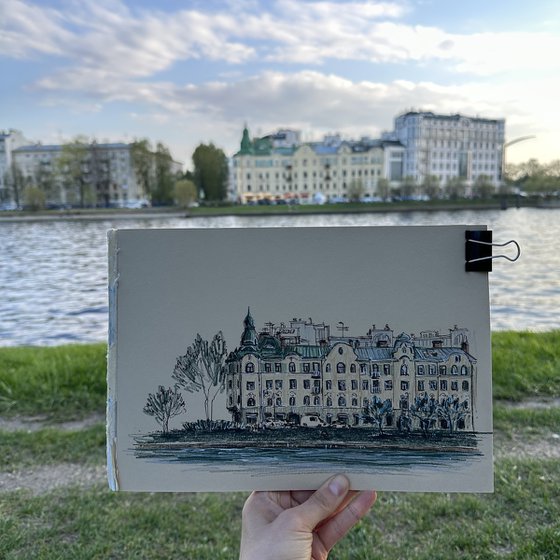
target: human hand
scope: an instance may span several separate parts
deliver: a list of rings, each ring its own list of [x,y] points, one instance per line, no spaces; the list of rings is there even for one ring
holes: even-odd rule
[[[376,500],[376,491],[349,491],[349,481],[344,475],[338,475],[329,479],[316,491],[253,492],[246,501],[243,509],[240,560],[326,560],[331,549],[369,510]]]

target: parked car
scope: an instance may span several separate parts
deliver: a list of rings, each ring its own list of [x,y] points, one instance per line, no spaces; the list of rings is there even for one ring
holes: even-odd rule
[[[304,427],[325,427],[326,423],[318,416],[314,415],[303,415],[300,421],[300,425]]]

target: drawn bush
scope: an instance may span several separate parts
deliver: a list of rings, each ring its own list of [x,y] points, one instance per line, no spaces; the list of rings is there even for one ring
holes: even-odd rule
[[[166,388],[160,384],[156,393],[150,393],[143,411],[146,414],[154,417],[157,422],[162,426],[162,433],[167,434],[169,430],[169,420],[173,417],[178,415],[185,411],[185,403],[183,397],[177,387],[173,388]]]
[[[447,424],[447,427],[450,433],[454,433],[457,427],[458,422],[465,419],[468,412],[468,403],[466,400],[461,403],[457,397],[448,396],[447,398],[443,397],[442,398],[437,407],[437,413],[438,417],[445,420]]]
[[[410,412],[413,417],[418,419],[420,428],[424,436],[428,437],[430,432],[435,424],[438,416],[438,401],[433,397],[429,397],[427,393],[422,396],[417,396],[410,408]]]
[[[204,408],[207,422],[212,421],[214,401],[218,394],[224,391],[226,374],[225,361],[227,350],[225,340],[220,330],[213,338],[210,343],[198,334],[193,344],[189,346],[185,354],[177,358],[172,376],[183,389],[190,393],[202,392],[204,396]]]
[[[392,413],[392,403],[390,399],[383,401],[375,395],[370,401],[363,406],[362,417],[364,423],[368,423],[378,427],[379,433],[383,435],[383,424],[388,414]]]

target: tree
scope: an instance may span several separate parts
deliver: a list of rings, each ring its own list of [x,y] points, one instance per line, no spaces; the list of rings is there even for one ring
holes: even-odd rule
[[[156,151],[154,155],[155,169],[155,187],[152,193],[151,201],[153,205],[158,206],[169,205],[173,203],[174,178],[172,174],[172,164],[173,160],[168,148],[162,143],[158,142],[156,146]]]
[[[85,207],[86,201],[91,202],[92,198],[91,188],[89,182],[89,146],[85,137],[76,137],[72,142],[64,144],[56,164],[69,200],[74,201],[77,193],[79,207]]]
[[[458,422],[462,420],[466,417],[468,410],[468,403],[466,400],[461,403],[457,397],[448,396],[447,398],[443,397],[437,407],[437,415],[446,422],[450,433],[453,433],[456,429]]]
[[[139,184],[144,196],[151,200],[152,196],[152,192],[155,186],[155,168],[154,155],[149,140],[145,139],[135,140],[130,146],[132,163],[137,183]]]
[[[377,187],[377,195],[385,201],[389,199],[391,190],[390,183],[388,179],[383,177],[378,180]]]
[[[177,358],[175,367],[172,376],[182,388],[191,393],[202,391],[205,400],[204,404],[206,419],[209,424],[213,418],[213,404],[216,397],[224,390],[226,370],[224,361],[227,354],[226,343],[220,330],[213,338],[211,343],[204,339],[198,334],[193,344],[188,347],[186,354]]]
[[[437,175],[426,175],[423,180],[421,185],[421,189],[422,193],[430,199],[438,199],[440,195],[440,183],[439,179]]]
[[[452,200],[456,200],[460,198],[464,198],[466,193],[466,187],[465,183],[462,178],[458,177],[452,177],[447,180],[446,187],[447,196]]]
[[[350,183],[348,190],[348,197],[351,202],[360,202],[363,197],[364,197],[365,191],[362,179],[353,179]]]
[[[404,200],[409,200],[412,198],[415,193],[417,186],[414,176],[409,175],[404,177],[399,188],[400,194]]]
[[[410,408],[411,415],[419,420],[419,426],[424,436],[427,437],[437,418],[438,410],[438,403],[433,397],[429,397],[427,393],[422,396],[417,396]]]
[[[377,426],[380,434],[383,435],[383,423],[386,418],[392,411],[392,404],[390,398],[383,401],[375,394],[372,399],[364,405],[362,415],[362,417],[365,423],[369,423]]]
[[[223,151],[212,143],[208,144],[200,144],[195,150],[192,156],[194,167],[194,171],[195,183],[197,187],[207,201],[221,201],[225,199],[227,191],[228,169],[227,159]]]
[[[37,211],[42,209],[45,207],[46,197],[44,192],[40,188],[33,186],[29,186],[24,189],[24,206],[29,209],[33,211]]]
[[[175,182],[174,193],[174,198],[177,205],[182,208],[188,208],[197,198],[197,192],[196,185],[191,181],[187,179],[183,179]]]
[[[496,191],[494,187],[489,176],[483,174],[477,176],[473,185],[473,195],[477,198],[483,199],[483,200],[491,198],[492,194]]]
[[[6,183],[10,186],[12,193],[13,199],[17,207],[19,208],[25,184],[25,179],[23,173],[19,167],[13,159],[9,170],[5,175]]]
[[[167,434],[169,430],[169,419],[178,415],[185,411],[185,403],[183,398],[177,387],[173,388],[166,388],[160,384],[155,394],[150,393],[143,411],[148,415],[153,416],[162,427],[163,434]]]

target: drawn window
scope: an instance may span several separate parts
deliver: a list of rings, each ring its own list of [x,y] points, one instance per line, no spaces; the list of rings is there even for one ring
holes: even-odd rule
[[[272,364],[270,363],[265,363],[265,372],[267,373],[271,373],[272,371]]]
[[[310,364],[308,363],[304,363],[303,366],[303,372],[305,373],[309,373],[310,371]]]
[[[434,365],[430,365],[429,368],[429,374],[431,375],[435,375],[436,373],[436,366]]]
[[[269,406],[269,407],[273,406],[273,400],[272,398],[268,398],[267,401],[267,406]]]
[[[319,362],[313,362],[313,365],[312,370],[315,372],[319,372],[320,370],[320,366]]]
[[[401,375],[407,376],[408,374],[408,368],[407,364],[402,364],[400,370]]]
[[[346,400],[344,396],[340,396],[338,399],[338,405],[339,407],[343,407],[346,406]]]
[[[281,390],[283,386],[283,383],[281,379],[280,380],[276,379],[278,380],[275,380],[275,389],[277,390]]]
[[[289,372],[291,373],[295,373],[296,369],[296,365],[295,362],[290,362],[289,365]]]
[[[330,371],[331,373],[331,364],[329,363],[327,363],[325,368],[325,372],[329,373]]]
[[[460,362],[461,358],[459,355],[456,355],[455,358],[455,362]]]
[[[271,390],[273,387],[273,381],[271,380],[266,380],[266,389],[267,389]]]
[[[443,365],[439,367],[439,371],[440,375],[446,375],[447,373],[447,369],[445,365]]]
[[[372,373],[374,374],[378,374],[379,372],[379,365],[377,364],[373,364],[372,367]]]
[[[326,406],[331,407],[332,405],[332,399],[331,397],[327,397],[326,402]]]
[[[454,364],[451,368],[451,374],[454,375],[458,375],[459,371],[457,366],[455,365]]]
[[[356,373],[356,366],[353,362],[350,366],[350,372],[352,373]]]
[[[469,390],[469,382],[465,380],[462,383],[462,390],[467,391],[465,390]]]
[[[338,383],[338,390],[342,391],[346,390],[346,384],[345,380],[339,380]]]
[[[255,388],[255,382],[247,382],[246,385],[246,389],[249,390],[254,390]]]
[[[393,385],[392,380],[385,380],[384,386],[385,390],[391,390],[393,389]]]
[[[422,380],[420,381],[418,381],[418,391],[423,391],[425,390],[424,385],[424,381]]]
[[[309,406],[310,404],[310,397],[309,395],[305,395],[303,398],[303,405],[305,406]]]
[[[327,380],[325,384],[326,390],[332,390],[332,382],[331,380]]]
[[[377,380],[372,380],[371,388],[371,392],[374,393],[378,393],[380,392],[379,385],[379,381]]]
[[[351,389],[354,390],[358,390],[358,381],[353,379],[352,381],[351,379]]]
[[[338,362],[337,365],[337,373],[345,373],[346,371],[346,365],[342,362]]]
[[[367,391],[369,388],[369,382],[366,378],[366,380],[362,380],[362,390],[363,390]]]
[[[390,365],[388,364],[384,364],[383,368],[384,370],[384,375],[390,375]]]
[[[231,379],[228,382],[228,389],[231,390],[232,390],[233,386],[233,383]]]
[[[353,397],[351,401],[352,402],[352,406],[357,407],[358,405],[358,399],[355,397]]]
[[[419,375],[424,375],[425,373],[424,367],[423,365],[419,365],[417,369],[418,376]]]
[[[255,367],[253,362],[247,362],[246,366],[245,367],[245,372],[248,373],[254,373],[254,371]]]
[[[338,352],[341,356],[343,353],[343,348],[341,347],[338,348]]]
[[[253,397],[249,397],[247,400],[247,406],[250,407],[254,407],[255,405],[255,399]]]
[[[467,367],[464,364],[461,368],[461,375],[467,375],[468,373]]]
[[[365,374],[363,373],[367,373],[367,365],[365,364],[360,364],[360,373]]]
[[[321,404],[320,402],[320,398],[319,396],[315,396],[314,399],[314,404],[315,406],[319,406]]]
[[[292,389],[297,389],[297,380],[295,379],[290,379],[289,382],[289,388]]]
[[[280,362],[276,362],[275,365],[275,372],[277,373],[281,373],[282,371],[282,364]]]
[[[440,390],[445,391],[447,390],[447,380],[440,380]]]
[[[303,382],[303,388],[306,389],[310,389],[310,380],[306,379]]]
[[[294,396],[290,396],[289,399],[289,405],[291,406],[295,406],[296,402],[296,400]]]
[[[281,397],[277,397],[276,400],[276,406],[282,406],[282,399]]]
[[[429,383],[429,387],[431,391],[436,391],[437,389],[437,382],[435,381],[430,381]]]
[[[458,382],[456,381],[452,381],[451,384],[451,390],[453,391],[457,391],[458,389]]]
[[[408,391],[409,387],[409,382],[407,381],[401,381],[401,390],[404,391]]]

